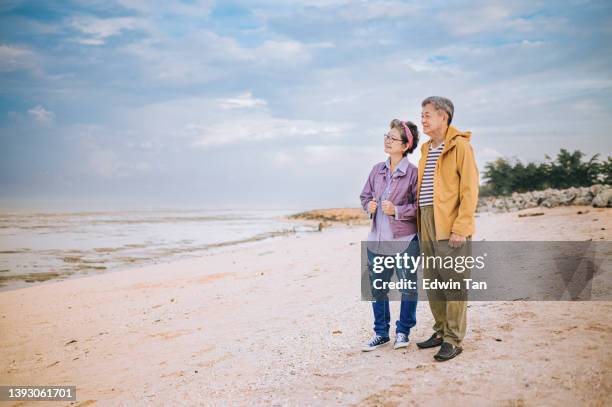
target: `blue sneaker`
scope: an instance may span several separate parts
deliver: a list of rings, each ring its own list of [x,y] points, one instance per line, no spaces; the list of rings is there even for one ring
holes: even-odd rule
[[[371,351],[390,342],[390,338],[388,337],[383,337],[378,335],[375,335],[370,339],[371,340],[367,343],[362,347],[362,351],[366,352]]]
[[[396,337],[394,345],[394,349],[398,349],[403,348],[408,346],[409,341],[408,337],[409,336],[404,333],[396,333]]]

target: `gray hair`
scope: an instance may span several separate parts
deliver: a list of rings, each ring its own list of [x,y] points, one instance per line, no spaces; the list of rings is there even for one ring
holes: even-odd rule
[[[438,96],[431,96],[422,101],[422,107],[424,107],[428,104],[432,104],[437,111],[441,110],[445,111],[448,115],[448,119],[447,124],[448,126],[452,122],[454,111],[454,106],[451,100],[447,98]]]

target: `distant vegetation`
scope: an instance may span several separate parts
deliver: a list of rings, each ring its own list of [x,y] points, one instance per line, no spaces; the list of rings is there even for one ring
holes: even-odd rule
[[[608,156],[606,161],[600,160],[600,155],[596,154],[586,161],[585,154],[578,150],[570,152],[562,148],[553,161],[547,154],[543,163],[531,163],[525,164],[519,160],[511,160],[500,158],[485,165],[483,173],[484,184],[480,188],[480,196],[494,196],[509,195],[514,192],[524,192],[542,190],[547,188],[560,189],[572,187],[590,186],[599,183],[612,185],[612,157]]]

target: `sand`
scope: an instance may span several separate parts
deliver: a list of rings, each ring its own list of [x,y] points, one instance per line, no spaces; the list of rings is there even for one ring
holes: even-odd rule
[[[452,361],[441,363],[433,361],[434,350],[418,350],[413,343],[431,335],[432,318],[426,301],[418,303],[418,324],[412,331],[410,347],[394,351],[391,346],[364,354],[359,347],[371,336],[371,304],[359,300],[359,243],[367,234],[367,226],[336,225],[317,232],[274,238],[243,247],[229,247],[218,253],[193,259],[0,292],[0,385],[77,385],[77,402],[52,405],[341,405],[391,406],[472,405],[530,406],[611,405],[612,399],[612,302],[473,302],[468,309],[468,332],[464,342],[464,353]],[[566,207],[553,209],[533,208],[545,215],[520,217],[524,212],[478,216],[478,238],[490,240],[612,240],[612,218],[610,209]],[[397,303],[393,303],[392,318],[397,316]]]

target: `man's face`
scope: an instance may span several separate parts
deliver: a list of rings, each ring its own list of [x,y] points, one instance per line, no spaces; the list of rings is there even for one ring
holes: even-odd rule
[[[428,135],[430,135],[441,129],[445,128],[447,126],[447,122],[446,113],[441,110],[438,111],[435,109],[433,104],[429,103],[423,107],[422,111],[421,120],[422,127],[424,132]]]

